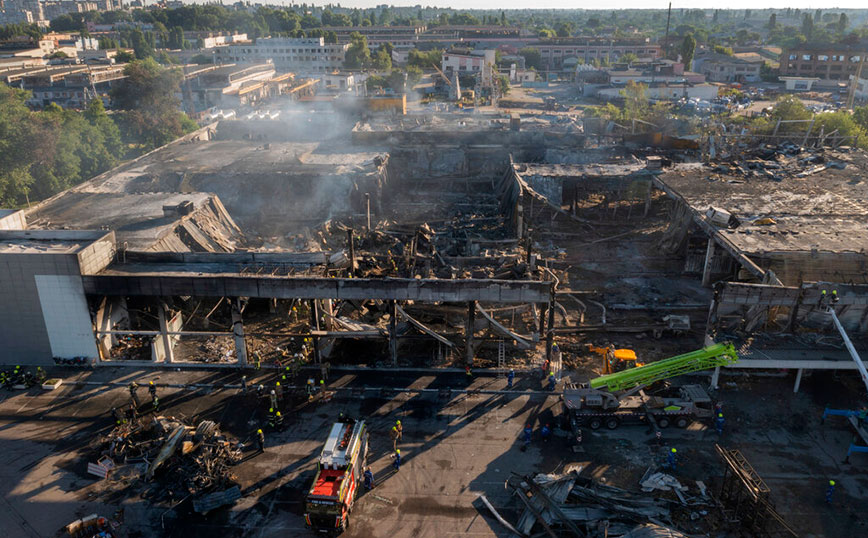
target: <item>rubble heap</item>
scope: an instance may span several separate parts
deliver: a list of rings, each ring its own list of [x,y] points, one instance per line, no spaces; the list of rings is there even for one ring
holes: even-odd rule
[[[152,502],[177,501],[186,498],[193,498],[194,502],[210,493],[231,490],[238,491],[236,480],[231,467],[241,459],[241,450],[238,442],[221,433],[214,421],[204,420],[194,426],[173,417],[156,416],[151,418],[121,423],[108,434],[97,441],[98,458],[102,466],[112,469],[106,478],[112,480],[124,480],[135,483],[156,481],[159,486],[149,489]]]
[[[694,528],[701,517],[709,524],[709,513],[715,504],[702,485],[698,495],[694,497],[681,493],[688,489],[682,486],[662,487],[645,484],[645,492],[634,492],[598,483],[573,471],[562,475],[538,474],[532,477],[513,476],[508,482],[523,509],[515,527],[516,532],[527,537],[538,523],[550,535],[554,527],[566,529],[579,536],[659,536],[680,537],[685,535],[676,530],[676,526],[689,527],[691,532],[701,530]],[[654,489],[671,490],[675,493],[668,498],[650,493]],[[649,477],[661,482],[668,476],[658,473]]]

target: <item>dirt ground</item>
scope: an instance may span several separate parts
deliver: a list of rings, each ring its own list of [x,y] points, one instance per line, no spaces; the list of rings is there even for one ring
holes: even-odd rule
[[[508,534],[476,500],[483,492],[510,522],[518,519],[516,504],[503,485],[510,473],[556,472],[581,467],[583,475],[634,491],[645,469],[659,465],[668,447],[677,447],[681,462],[675,476],[695,494],[695,480],[702,480],[716,493],[723,468],[714,451],[714,443],[741,450],[772,490],[772,500],[785,519],[805,536],[857,536],[865,533],[868,480],[863,471],[868,459],[860,454],[842,463],[852,434],[843,424],[832,420],[820,426],[823,405],[855,407],[858,381],[855,377],[810,376],[803,379],[800,393],[792,394],[793,375],[763,378],[723,377],[718,397],[723,402],[728,424],[720,438],[708,424],[695,423],[686,429],[664,429],[664,447],[655,446],[652,433],[640,426],[585,433],[582,453],[574,453],[563,438],[555,437],[546,444],[535,439],[529,451],[521,451],[519,437],[525,424],[556,423],[560,410],[556,396],[539,391],[533,395],[456,395],[444,400],[436,395],[384,394],[363,399],[342,391],[330,402],[306,406],[290,416],[283,432],[268,432],[266,454],[248,457],[235,468],[244,496],[236,505],[202,517],[191,513],[185,503],[175,507],[150,504],[141,497],[150,485],[136,481],[128,486],[103,482],[86,473],[86,462],[96,459],[90,444],[111,427],[108,410],[129,400],[124,385],[134,378],[141,384],[156,380],[165,414],[218,421],[226,433],[246,440],[265,417],[254,396],[233,388],[239,374],[227,371],[167,371],[137,372],[106,368],[83,372],[48,372],[67,379],[59,390],[3,392],[0,404],[0,447],[7,459],[1,471],[0,533],[6,536],[50,536],[71,520],[92,513],[111,517],[122,509],[125,530],[133,537],[200,535],[210,533],[221,536],[305,536],[302,498],[313,477],[315,462],[330,426],[341,412],[367,420],[372,430],[370,463],[377,479],[377,489],[359,498],[347,537],[400,536],[504,536]],[[329,379],[331,387],[360,386],[431,388],[467,386],[462,373],[366,373],[336,370]],[[403,465],[399,472],[391,471],[389,428],[398,418],[404,423]],[[503,388],[506,380],[482,374],[471,382],[474,388]],[[520,374],[518,389],[539,389],[540,380]],[[829,478],[840,484],[830,506],[823,499]],[[274,381],[265,375],[252,379],[253,383]],[[721,530],[711,536],[735,535]]]

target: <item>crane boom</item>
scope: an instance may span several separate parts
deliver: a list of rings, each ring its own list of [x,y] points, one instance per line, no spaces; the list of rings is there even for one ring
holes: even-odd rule
[[[624,390],[640,385],[647,385],[671,377],[734,363],[739,359],[732,343],[719,343],[691,352],[648,364],[644,366],[602,376],[591,380],[590,387],[612,391]]]

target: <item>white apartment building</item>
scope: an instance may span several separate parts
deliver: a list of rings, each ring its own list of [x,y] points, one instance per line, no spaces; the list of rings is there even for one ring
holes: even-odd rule
[[[215,48],[216,62],[221,63],[259,63],[271,60],[278,71],[289,71],[297,73],[325,73],[343,68],[344,58],[350,44],[325,44],[323,38],[261,38],[254,43]]]
[[[442,56],[441,68],[444,73],[457,72],[459,75],[481,73],[483,87],[492,85],[495,62],[495,50],[490,49],[486,50],[459,50],[454,49],[445,51]]]

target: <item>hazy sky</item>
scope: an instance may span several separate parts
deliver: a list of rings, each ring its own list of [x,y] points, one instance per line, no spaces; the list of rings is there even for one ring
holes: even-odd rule
[[[628,8],[665,9],[669,3],[665,0],[653,2],[638,0],[609,0],[605,2],[578,2],[574,0],[526,0],[522,1],[510,0],[399,0],[392,1],[374,0],[348,0],[336,1],[309,0],[306,2],[321,5],[338,2],[343,7],[363,7],[368,8],[383,4],[409,6],[418,5],[444,7],[451,7],[457,9],[524,9],[528,8],[543,9],[624,9]],[[785,9],[789,7],[794,8],[822,9],[832,11],[836,8],[863,9],[868,8],[868,3],[864,0],[837,0],[827,3],[817,1],[791,0],[731,0],[725,3],[718,0],[696,0],[690,1],[672,2],[673,9],[692,8],[759,9],[770,8]],[[230,4],[229,0],[224,0],[224,4]],[[291,3],[285,0],[279,3]],[[300,4],[301,0],[294,2]]]

